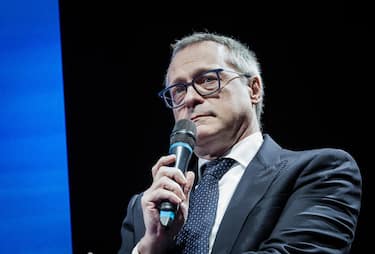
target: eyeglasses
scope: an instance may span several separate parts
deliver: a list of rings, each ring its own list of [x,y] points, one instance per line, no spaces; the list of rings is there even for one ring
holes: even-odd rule
[[[192,86],[194,89],[200,96],[205,97],[217,93],[225,86],[221,86],[222,79],[220,73],[224,71],[227,72],[234,73],[242,77],[250,78],[252,76],[249,74],[237,72],[220,68],[206,71],[200,74],[193,78],[191,82],[185,83],[178,83],[168,86],[158,93],[159,97],[163,99],[167,107],[172,108],[176,108],[180,107],[185,103],[185,99],[187,92],[188,87]],[[226,82],[228,83],[233,79],[230,79]]]

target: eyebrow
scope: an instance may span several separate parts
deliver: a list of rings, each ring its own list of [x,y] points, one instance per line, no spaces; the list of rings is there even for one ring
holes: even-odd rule
[[[175,79],[173,82],[169,82],[169,86],[172,85],[180,83],[186,83],[191,82],[191,80],[204,73],[208,71],[213,70],[220,68],[220,67],[215,68],[213,67],[211,68],[200,68],[194,71],[192,76],[193,78],[188,81],[183,80],[185,79],[179,78]]]

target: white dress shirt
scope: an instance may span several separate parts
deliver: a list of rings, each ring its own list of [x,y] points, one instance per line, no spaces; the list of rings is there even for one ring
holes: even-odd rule
[[[218,204],[215,221],[209,238],[209,253],[211,253],[214,242],[220,225],[225,212],[236,188],[246,168],[253,158],[259,149],[263,142],[263,138],[261,132],[257,132],[242,140],[238,143],[225,155],[222,157],[228,157],[233,159],[237,161],[231,169],[227,171],[219,181],[219,197]],[[200,158],[198,161],[199,170],[203,164],[208,161]]]
[[[256,132],[237,143],[227,154],[222,157],[228,157],[236,160],[236,162],[231,169],[227,171],[219,181],[219,197],[218,204],[215,221],[209,238],[209,253],[211,253],[214,242],[221,222],[228,205],[237,186],[246,168],[260,148],[263,142],[263,138],[261,132]],[[209,161],[201,158],[198,161],[198,166],[200,171],[201,166]],[[133,249],[132,254],[138,254],[137,246]]]

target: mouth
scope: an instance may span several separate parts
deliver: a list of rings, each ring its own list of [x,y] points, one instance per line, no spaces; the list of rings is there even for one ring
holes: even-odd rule
[[[197,114],[199,115],[194,115],[189,119],[194,122],[195,122],[202,118],[207,117],[213,116],[210,114]]]

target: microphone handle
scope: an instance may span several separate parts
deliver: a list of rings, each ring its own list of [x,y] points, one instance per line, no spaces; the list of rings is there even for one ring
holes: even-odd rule
[[[188,167],[189,163],[192,153],[192,149],[188,144],[180,142],[173,144],[170,148],[170,154],[175,154],[176,158],[175,167],[179,168],[183,173],[185,173]],[[162,201],[159,207],[160,215],[160,224],[166,227],[169,227],[172,223],[173,222],[178,209],[178,206],[168,201]]]

